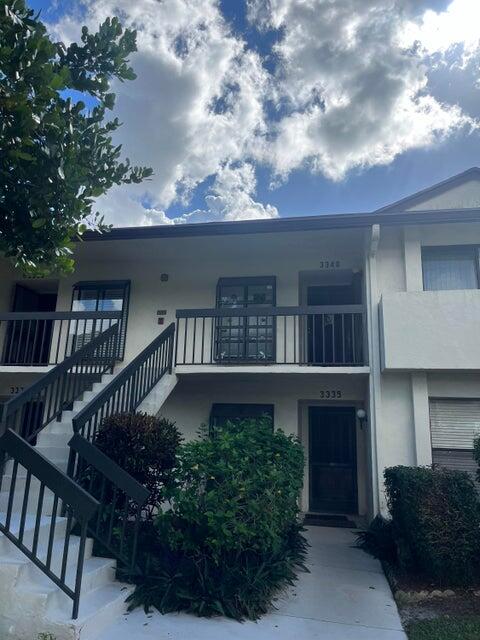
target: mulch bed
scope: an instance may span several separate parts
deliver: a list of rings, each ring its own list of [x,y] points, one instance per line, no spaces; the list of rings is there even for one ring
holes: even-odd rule
[[[402,621],[405,626],[416,621],[434,619],[440,617],[459,617],[480,616],[480,585],[474,588],[464,589],[435,584],[419,576],[402,574],[389,565],[384,565],[384,570],[397,603]]]

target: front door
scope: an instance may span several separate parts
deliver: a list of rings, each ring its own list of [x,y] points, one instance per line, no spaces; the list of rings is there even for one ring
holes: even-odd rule
[[[356,426],[355,407],[326,407],[309,407],[309,510],[317,512],[357,513],[357,477],[356,454]]]

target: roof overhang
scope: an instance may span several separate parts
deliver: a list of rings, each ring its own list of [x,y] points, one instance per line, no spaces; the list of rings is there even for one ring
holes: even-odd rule
[[[480,208],[455,210],[433,210],[340,214],[241,221],[217,222],[186,224],[127,227],[118,227],[104,233],[88,230],[81,239],[88,241],[102,241],[140,239],[233,235],[305,231],[332,229],[347,229],[368,227],[374,224],[387,225],[421,225],[430,224],[480,222]]]

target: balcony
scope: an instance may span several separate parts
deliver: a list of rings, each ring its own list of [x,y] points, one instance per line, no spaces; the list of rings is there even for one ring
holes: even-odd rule
[[[480,342],[479,338],[480,316],[480,290],[445,290],[440,291],[400,292],[383,296],[380,306],[380,318],[382,367],[385,371],[432,370],[480,370]]]
[[[72,354],[115,323],[122,321],[122,312],[109,311],[107,312],[22,312],[0,313],[0,367],[48,367],[62,362],[65,357]],[[120,329],[120,339],[117,345],[118,358],[122,358],[124,337]]]
[[[340,368],[351,367],[364,367],[366,363],[365,332],[365,308],[361,305],[343,305],[339,306],[267,307],[200,309],[185,309],[177,311],[176,367],[206,365],[230,367],[287,365]]]

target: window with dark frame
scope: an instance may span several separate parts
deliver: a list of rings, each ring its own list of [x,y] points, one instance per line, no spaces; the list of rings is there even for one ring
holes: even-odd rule
[[[72,294],[72,311],[121,311],[123,316],[120,320],[118,353],[121,360],[124,355],[129,304],[130,280],[120,280],[118,281],[82,281],[74,284]],[[91,339],[112,325],[112,320],[89,320],[80,327],[71,323],[70,329],[72,348],[72,352],[76,350]]]
[[[215,359],[220,362],[259,361],[273,361],[275,357],[275,320],[273,316],[254,315],[246,317],[220,317],[216,323],[215,330]],[[217,285],[216,304],[217,308],[231,309],[236,308],[261,307],[272,307],[276,305],[276,281],[275,276],[243,277],[220,278]]]
[[[479,247],[475,245],[458,245],[460,246],[422,247],[423,287],[425,291],[478,289],[480,281],[479,276]]]
[[[271,420],[273,430],[274,425],[274,404],[231,403],[213,403],[210,416],[210,434],[223,426],[228,422],[232,422],[244,420],[267,418]]]

